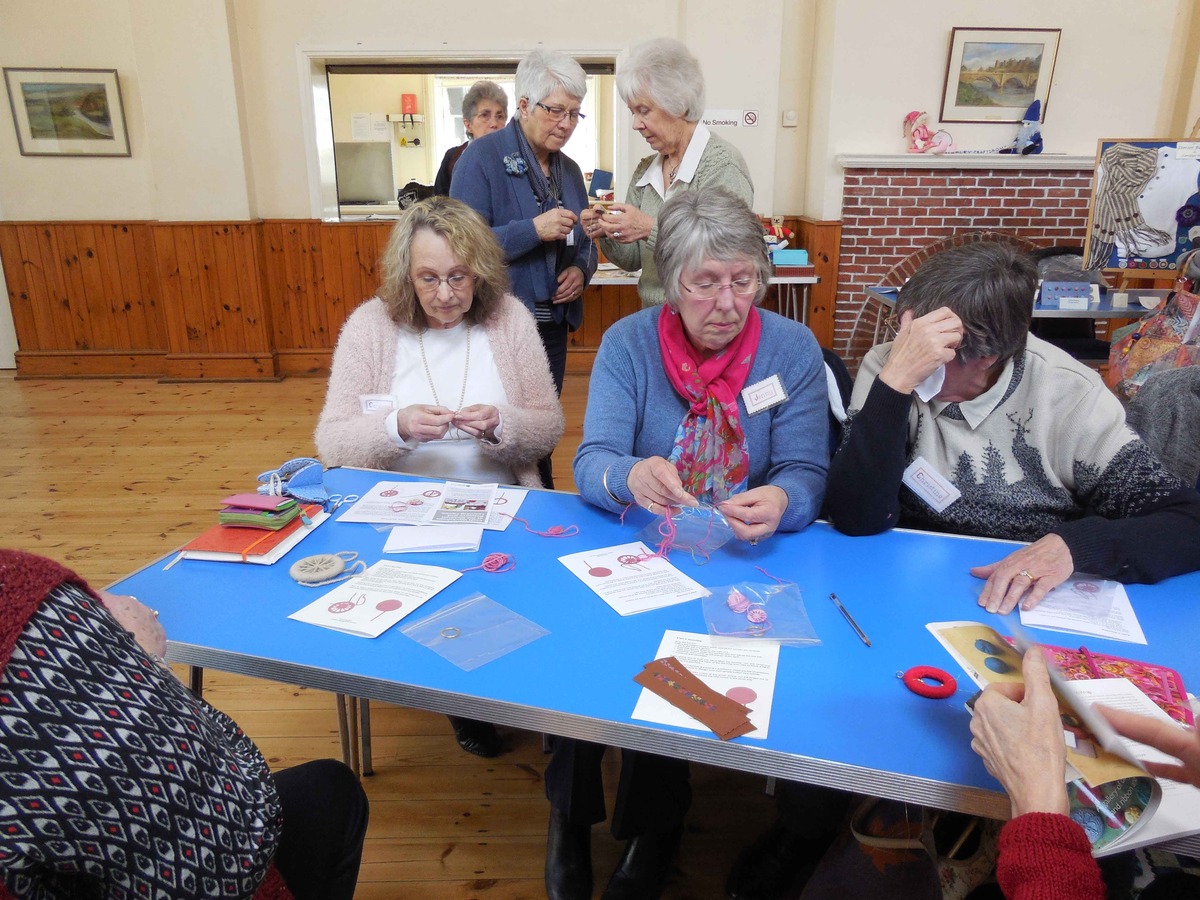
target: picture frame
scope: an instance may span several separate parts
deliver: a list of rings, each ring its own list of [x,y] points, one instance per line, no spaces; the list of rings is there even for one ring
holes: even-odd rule
[[[23,156],[131,157],[117,69],[18,68],[5,66],[3,71],[20,151]]]
[[[963,28],[952,28],[940,121],[978,123],[1021,122],[1030,104],[1035,100],[1041,101],[1040,121],[1044,121],[1061,33],[1061,29]]]

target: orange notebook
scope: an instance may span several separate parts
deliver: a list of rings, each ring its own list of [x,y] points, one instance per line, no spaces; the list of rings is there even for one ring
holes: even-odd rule
[[[177,558],[270,564],[281,558],[330,516],[317,505],[304,508],[312,523],[307,525],[298,517],[277,531],[269,531],[220,525],[215,525],[185,544]]]

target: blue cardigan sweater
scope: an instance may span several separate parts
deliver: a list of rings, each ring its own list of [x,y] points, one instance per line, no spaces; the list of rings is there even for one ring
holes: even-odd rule
[[[455,166],[449,194],[477,210],[490,225],[504,252],[514,293],[532,312],[535,302],[550,300],[557,287],[557,242],[542,242],[538,236],[532,220],[541,213],[527,175],[511,175],[505,169],[504,157],[520,154],[516,132],[519,125],[515,116],[505,128],[471,141]],[[578,214],[589,205],[580,166],[561,153],[563,166],[562,205]],[[578,222],[573,231],[573,246],[566,246],[563,268],[575,265],[582,270],[586,286],[596,268],[596,251]],[[578,329],[583,317],[582,297],[568,303],[553,305],[554,321],[561,323],[565,318],[571,330]],[[527,165],[536,165],[536,160],[528,160]]]
[[[657,334],[657,317],[666,307],[648,308],[618,320],[605,333],[592,370],[581,445],[574,460],[574,478],[580,494],[592,504],[618,513],[633,498],[626,479],[635,462],[655,455],[669,458],[687,405],[663,372]],[[741,396],[738,403],[750,461],[749,487],[773,484],[786,492],[790,501],[778,527],[786,532],[802,529],[817,516],[823,498],[829,454],[827,393],[822,355],[816,340],[806,326],[768,311],[760,310],[763,329],[747,386],[777,374],[789,398],[775,407],[748,416]],[[623,503],[615,503],[604,487],[606,470],[608,490]]]

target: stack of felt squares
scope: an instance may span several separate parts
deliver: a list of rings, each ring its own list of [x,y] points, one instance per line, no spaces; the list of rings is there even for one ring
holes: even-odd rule
[[[748,718],[749,708],[717,692],[692,673],[674,657],[665,657],[646,664],[643,669],[633,680],[709,728],[720,740],[729,740],[755,730]]]
[[[244,493],[228,497],[221,501],[224,505],[218,515],[219,524],[227,526],[259,528],[274,531],[279,530],[299,515],[301,511],[299,504],[292,498]]]

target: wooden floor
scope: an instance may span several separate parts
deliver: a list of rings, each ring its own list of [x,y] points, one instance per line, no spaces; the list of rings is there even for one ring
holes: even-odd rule
[[[3,504],[0,545],[38,552],[70,565],[94,585],[103,586],[168,551],[213,522],[219,497],[253,488],[257,474],[293,457],[314,454],[312,430],[323,399],[324,381],[291,377],[279,383],[170,385],[149,381],[15,380],[11,372],[0,372],[0,500]],[[521,898],[545,896],[542,884],[547,807],[541,782],[546,761],[538,734],[507,730],[511,751],[494,760],[481,760],[459,751],[443,716],[373,703],[374,775],[364,780],[371,802],[371,821],[357,896],[366,900],[398,898]],[[695,801],[669,898],[717,898],[737,850],[774,817],[763,778],[694,765]],[[324,692],[208,671],[205,698],[234,717],[258,743],[274,768],[339,754],[333,697]],[[568,376],[563,398],[569,428],[554,457],[558,487],[572,487],[570,461],[580,437],[587,376]],[[602,825],[592,833],[598,897],[621,849]],[[618,753],[608,753],[605,781],[613,784]]]

